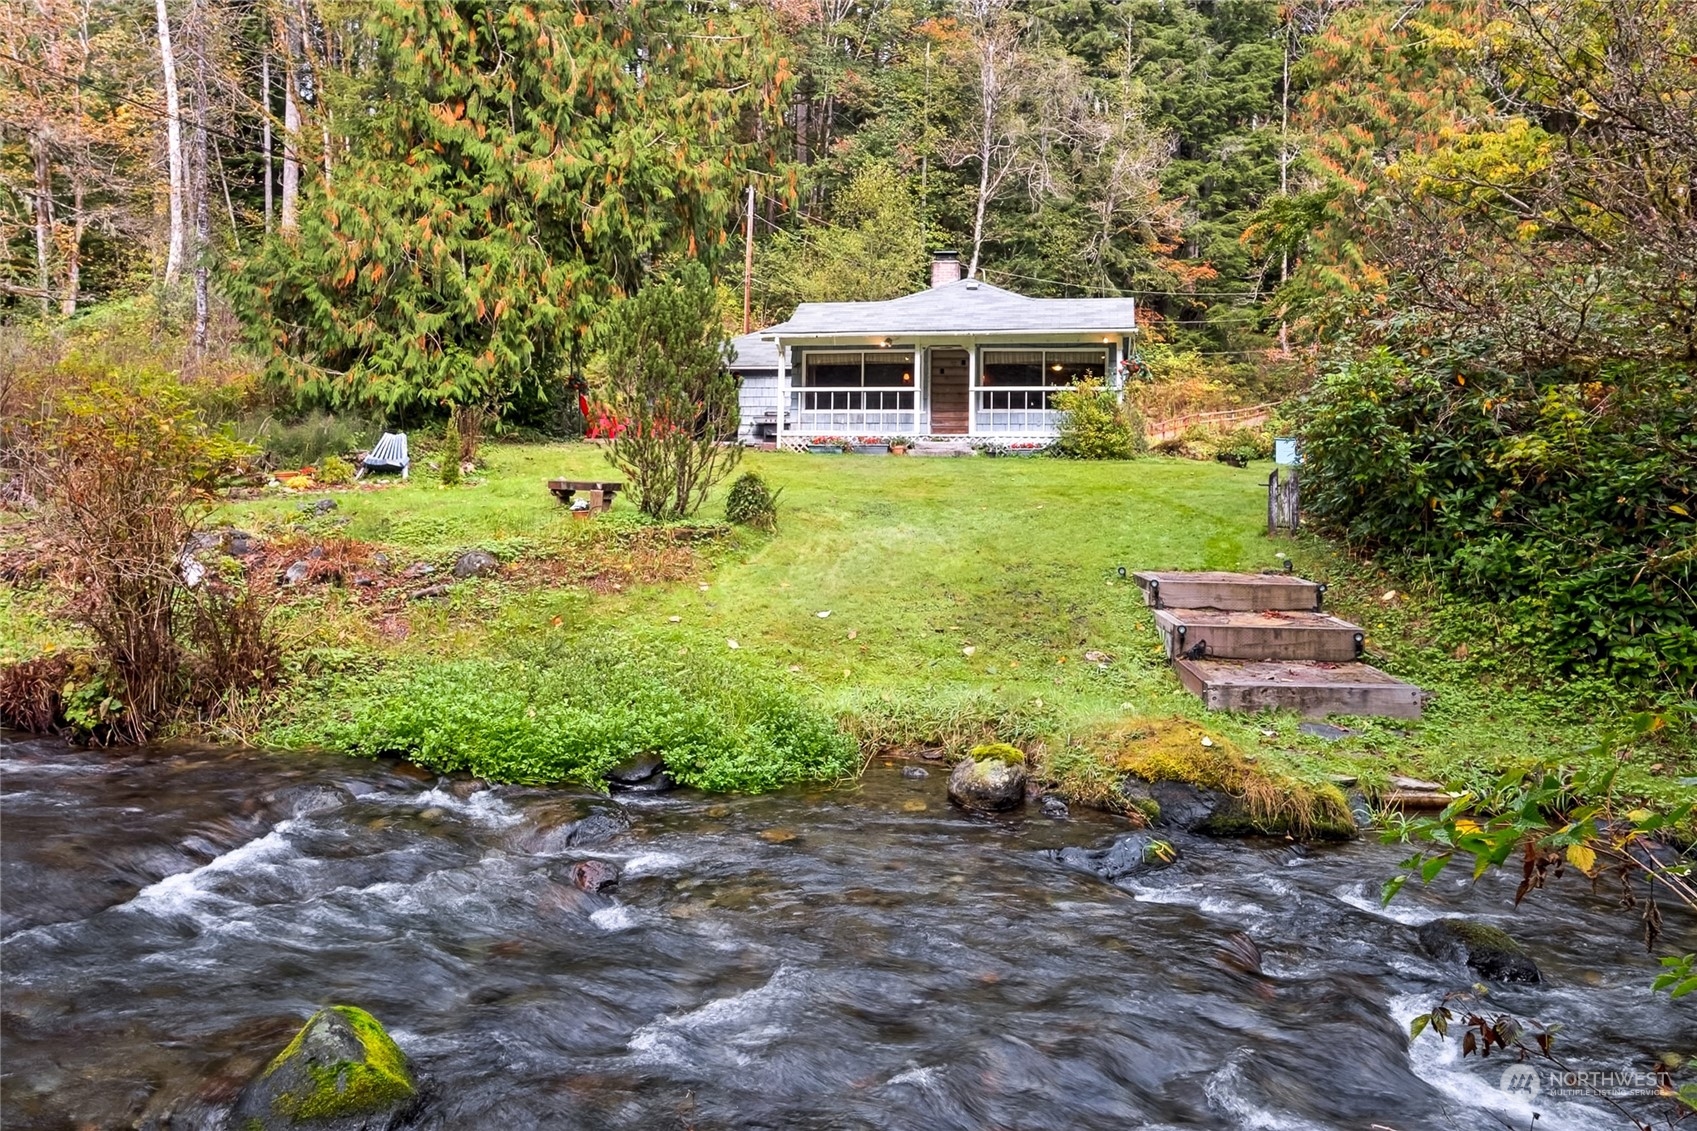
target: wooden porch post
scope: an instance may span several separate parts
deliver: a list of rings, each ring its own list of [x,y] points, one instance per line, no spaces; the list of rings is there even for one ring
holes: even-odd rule
[[[788,363],[787,353],[780,339],[775,343],[779,360],[778,373],[778,388],[777,421],[774,437],[774,446],[781,450],[785,435],[790,396],[789,392]]]
[[[968,424],[967,435],[970,437],[978,435],[978,403],[979,353],[978,342],[969,341],[966,345],[967,359],[968,393],[967,402]]]
[[[916,345],[914,355],[914,398],[913,435],[929,435],[929,347]]]

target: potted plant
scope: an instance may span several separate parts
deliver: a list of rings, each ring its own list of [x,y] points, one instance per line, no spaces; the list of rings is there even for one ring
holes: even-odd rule
[[[818,454],[841,454],[845,449],[843,442],[836,437],[822,436],[813,438],[804,445],[807,452]]]
[[[889,447],[890,454],[900,456],[906,455],[911,443],[911,438],[903,436],[901,437],[891,437]]]
[[[875,436],[862,436],[856,438],[847,448],[854,453],[866,455],[871,454],[888,454],[890,447],[888,441],[881,437]]]

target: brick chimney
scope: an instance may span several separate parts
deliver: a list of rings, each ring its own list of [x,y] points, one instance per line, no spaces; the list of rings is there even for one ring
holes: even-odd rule
[[[962,275],[958,251],[940,251],[933,254],[931,269],[931,287],[937,287],[959,281]]]

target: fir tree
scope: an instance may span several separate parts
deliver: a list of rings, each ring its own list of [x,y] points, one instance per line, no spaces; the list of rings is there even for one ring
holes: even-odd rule
[[[753,152],[733,134],[741,118],[775,108],[787,77],[755,11],[739,10],[714,18],[686,0],[566,6],[471,0],[437,3],[385,0],[373,12],[372,33],[390,71],[373,105],[377,118],[358,154],[302,206],[298,232],[279,236],[248,266],[249,303],[274,354],[273,373],[293,383],[302,399],[400,412],[443,405],[495,412],[513,396],[552,384],[604,303],[637,289],[650,262],[673,256],[712,258],[727,240],[725,226]]]

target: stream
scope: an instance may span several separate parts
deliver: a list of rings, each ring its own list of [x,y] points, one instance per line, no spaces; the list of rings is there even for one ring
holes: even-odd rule
[[[1542,985],[1493,988],[1493,1008],[1564,1025],[1556,1050],[1584,1070],[1639,1068],[1667,1048],[1692,1053],[1693,1003],[1649,993],[1656,963],[1614,898],[1570,877],[1512,907],[1518,870],[1467,884],[1461,869],[1380,909],[1376,892],[1405,852],[1369,841],[1323,846],[1179,837],[1180,862],[1115,886],[1057,863],[1054,848],[1103,843],[1126,827],[1106,816],[973,818],[948,804],[942,767],[919,779],[878,761],[856,785],[747,797],[559,791],[438,781],[406,766],[325,756],[179,748],[114,753],[0,734],[0,968],[4,969],[0,1120],[6,1128],[220,1128],[239,1091],[319,1005],[357,1003],[382,1019],[429,1085],[415,1128],[918,1128],[1521,1129],[1592,1131],[1626,1124],[1596,1098],[1515,1095],[1499,1087],[1506,1059],[1460,1058],[1458,1035],[1407,1040],[1409,1019],[1475,978],[1421,950],[1414,926],[1442,914],[1467,914],[1508,929],[1526,944],[1546,975]],[[618,885],[593,894],[573,884],[571,866],[589,859],[617,867]],[[1662,952],[1697,950],[1697,925],[1669,908]],[[1239,931],[1260,948],[1260,972],[1245,967]]]

